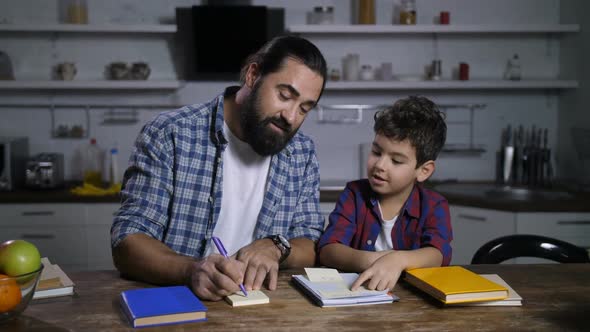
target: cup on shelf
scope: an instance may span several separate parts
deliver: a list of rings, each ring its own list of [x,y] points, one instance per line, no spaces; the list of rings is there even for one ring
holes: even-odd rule
[[[148,64],[144,62],[137,62],[132,64],[130,71],[130,75],[132,79],[139,80],[146,80],[149,76],[151,72],[151,70]]]
[[[385,62],[381,64],[379,71],[379,75],[380,79],[384,81],[388,81],[393,80],[393,74],[392,63],[390,62]]]
[[[343,80],[348,81],[359,81],[360,67],[359,61],[360,63],[359,55],[355,53],[351,53],[346,55],[343,59]]]
[[[124,80],[129,78],[130,73],[130,69],[127,63],[123,62],[114,62],[107,65],[106,75],[107,74],[108,79],[115,80]]]
[[[65,63],[61,63],[56,66],[56,75],[57,79],[62,80],[69,81],[73,80],[75,76],[77,73],[77,69],[75,63],[71,62],[63,62]]]

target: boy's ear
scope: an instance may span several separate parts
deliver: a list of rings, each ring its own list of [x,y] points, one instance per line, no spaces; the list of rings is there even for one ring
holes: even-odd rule
[[[246,74],[245,80],[245,84],[248,88],[252,88],[259,77],[259,65],[254,62],[249,64]]]
[[[423,182],[425,181],[434,173],[435,169],[435,163],[433,160],[429,160],[424,163],[416,169],[417,174],[416,178],[418,182]]]

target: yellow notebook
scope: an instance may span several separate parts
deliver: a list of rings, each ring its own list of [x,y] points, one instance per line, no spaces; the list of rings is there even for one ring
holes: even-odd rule
[[[485,278],[460,266],[450,266],[446,267],[423,268],[408,270],[405,274],[406,281],[437,299],[446,304],[486,301],[501,300],[507,298],[509,293],[507,288]]]

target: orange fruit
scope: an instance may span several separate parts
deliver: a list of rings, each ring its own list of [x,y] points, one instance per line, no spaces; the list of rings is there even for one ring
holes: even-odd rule
[[[17,283],[15,279],[12,279],[5,275],[0,274],[0,313],[8,312],[16,307],[20,302],[22,297],[20,288]]]

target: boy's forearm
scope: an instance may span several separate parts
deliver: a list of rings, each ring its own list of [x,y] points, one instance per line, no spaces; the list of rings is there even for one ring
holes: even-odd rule
[[[354,249],[339,243],[333,243],[325,246],[320,250],[320,264],[338,269],[344,271],[361,272],[363,271],[373,264],[374,261],[391,251],[376,252],[366,251]]]
[[[443,261],[443,257],[440,251],[433,247],[426,247],[413,250],[405,250],[395,251],[390,254],[397,256],[395,258],[404,270],[416,268],[431,267],[440,267]]]

